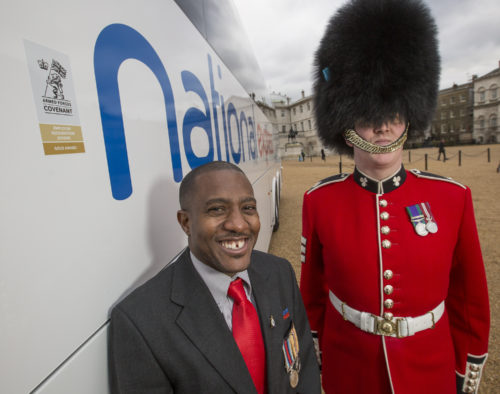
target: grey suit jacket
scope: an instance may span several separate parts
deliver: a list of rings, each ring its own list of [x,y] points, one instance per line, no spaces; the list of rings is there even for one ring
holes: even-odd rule
[[[189,254],[189,248],[178,259],[119,303],[112,311],[109,338],[110,385],[112,393],[132,393],[221,394],[228,393],[257,394],[245,363],[229,329],[209,290],[193,266]],[[288,261],[254,250],[248,270],[259,315],[266,349],[268,394],[297,393],[321,393],[319,372],[308,322],[293,270]],[[298,387],[292,389],[286,369],[282,346],[293,321],[298,335],[301,365]]]

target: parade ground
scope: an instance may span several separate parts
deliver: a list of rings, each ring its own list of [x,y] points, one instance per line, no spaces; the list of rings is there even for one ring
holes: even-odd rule
[[[450,177],[459,182],[467,185],[471,188],[475,210],[476,218],[488,282],[491,312],[491,324],[489,353],[479,393],[500,393],[500,238],[500,173],[498,169],[500,165],[500,145],[473,145],[467,146],[446,147],[447,162],[437,161],[438,148],[426,148],[404,151],[404,164],[406,169],[416,169]],[[269,252],[288,259],[292,264],[299,280],[301,267],[300,257],[301,221],[302,200],[304,192],[319,180],[338,173],[341,166],[343,172],[351,173],[354,167],[353,160],[347,157],[327,156],[324,162],[320,157],[306,158],[303,163],[296,160],[282,161],[283,181],[280,203],[280,225],[278,231],[273,234]],[[425,167],[427,161],[427,171]]]

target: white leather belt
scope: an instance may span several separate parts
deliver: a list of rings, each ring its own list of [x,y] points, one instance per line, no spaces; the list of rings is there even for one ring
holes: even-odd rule
[[[445,305],[443,300],[437,307],[423,315],[416,317],[392,317],[390,320],[370,313],[359,311],[350,307],[336,297],[332,291],[329,291],[329,297],[332,304],[338,312],[342,315],[344,319],[352,323],[362,330],[372,334],[396,337],[400,338],[413,335],[418,332],[434,327],[444,313]]]

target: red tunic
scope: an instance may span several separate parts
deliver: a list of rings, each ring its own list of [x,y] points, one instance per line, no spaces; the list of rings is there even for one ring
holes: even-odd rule
[[[317,332],[322,353],[322,381],[326,393],[454,393],[458,391],[475,392],[487,353],[489,326],[489,307],[485,273],[473,210],[470,189],[448,179],[414,170],[408,172],[403,169],[383,182],[373,181],[357,170],[351,175],[344,174],[325,179],[304,194],[301,290],[312,330]],[[398,338],[367,333],[342,317],[329,300],[329,290],[351,308],[381,316],[388,312],[398,317],[415,317],[426,314],[445,300],[445,312],[434,327],[404,338]],[[437,232],[422,236],[417,234],[405,207],[427,202],[438,227]]]

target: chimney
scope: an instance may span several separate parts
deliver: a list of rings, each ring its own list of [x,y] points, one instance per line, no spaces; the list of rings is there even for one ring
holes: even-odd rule
[[[287,105],[291,104],[290,103],[290,99],[291,98],[287,97]]]
[[[302,97],[303,98],[305,98],[305,94],[304,90],[301,91]]]

